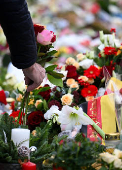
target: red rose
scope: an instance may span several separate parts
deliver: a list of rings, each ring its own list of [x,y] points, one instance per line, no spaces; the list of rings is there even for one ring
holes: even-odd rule
[[[10,114],[10,118],[11,117],[15,118],[15,121],[16,123],[19,115],[20,110],[16,110],[18,111],[14,111]],[[21,113],[19,121],[20,126],[22,122],[22,113],[22,111]],[[26,114],[24,113],[23,113],[24,116]]]
[[[41,92],[37,93],[40,95],[46,100],[49,100],[51,91],[51,89]],[[43,87],[49,87],[49,85],[47,84]],[[42,88],[42,87],[41,86],[41,88]]]
[[[97,94],[98,90],[96,86],[94,85],[90,85],[86,88],[83,88],[81,91],[81,95],[84,97],[91,96],[95,96]]]
[[[40,123],[44,121],[44,116],[42,112],[40,111],[34,111],[30,113],[28,117],[28,123],[29,129],[33,130],[35,127],[40,125]]]
[[[77,79],[78,75],[76,69],[76,67],[71,65],[68,65],[66,68],[67,72],[68,70],[67,77],[68,78],[72,78]]]

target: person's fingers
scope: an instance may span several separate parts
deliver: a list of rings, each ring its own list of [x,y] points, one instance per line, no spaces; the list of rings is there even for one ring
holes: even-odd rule
[[[25,85],[28,85],[30,83],[30,79],[27,77],[24,78],[25,82]]]
[[[40,73],[37,75],[35,76],[37,76],[33,84],[32,84],[27,87],[27,91],[30,92],[28,91],[32,91],[36,88],[39,87],[41,83],[42,83],[45,76],[45,72],[41,72],[41,75]]]
[[[33,83],[33,84],[28,86],[27,88],[27,92],[28,92],[32,91],[37,88],[40,84]]]

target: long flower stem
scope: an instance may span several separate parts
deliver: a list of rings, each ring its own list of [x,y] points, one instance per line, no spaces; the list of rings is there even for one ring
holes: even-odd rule
[[[105,134],[103,130],[89,117],[85,112],[84,115],[84,116],[88,117],[92,122],[93,124],[92,125],[96,131],[100,134],[103,139],[105,139]]]

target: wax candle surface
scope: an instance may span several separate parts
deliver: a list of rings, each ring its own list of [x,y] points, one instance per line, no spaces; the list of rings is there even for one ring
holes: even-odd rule
[[[20,146],[25,146],[29,148],[29,144],[30,134],[30,130],[27,129],[16,128],[12,129],[11,136],[11,141],[12,139],[15,145],[20,145],[18,144],[23,143],[19,146],[22,147]]]
[[[22,166],[22,170],[36,170],[36,164],[33,163],[29,161],[29,162],[23,164]]]

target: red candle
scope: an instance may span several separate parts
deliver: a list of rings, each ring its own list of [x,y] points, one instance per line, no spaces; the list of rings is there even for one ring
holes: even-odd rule
[[[22,168],[22,170],[36,170],[36,164],[33,163],[29,161],[27,163],[23,163]]]

